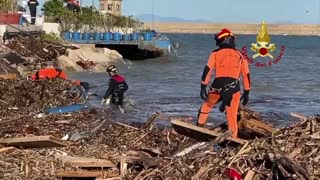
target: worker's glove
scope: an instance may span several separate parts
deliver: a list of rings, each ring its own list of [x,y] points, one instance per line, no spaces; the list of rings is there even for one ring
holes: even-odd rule
[[[104,105],[105,104],[105,100],[106,99],[102,98],[101,103],[101,105]]]
[[[240,100],[244,100],[242,102],[243,106],[247,105],[247,104],[249,100],[249,94],[250,90],[244,90],[243,95],[242,95]]]
[[[112,99],[109,98],[102,98],[101,105],[109,105],[110,104],[110,100]]]
[[[200,96],[203,100],[207,100],[206,99],[208,95],[207,92],[206,85],[201,84],[201,87]]]

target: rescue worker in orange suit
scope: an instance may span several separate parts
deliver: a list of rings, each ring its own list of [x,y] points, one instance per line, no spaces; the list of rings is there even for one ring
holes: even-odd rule
[[[238,131],[237,114],[241,99],[244,106],[248,103],[249,99],[250,86],[250,76],[248,63],[239,50],[235,49],[235,38],[232,32],[227,29],[223,29],[215,35],[216,44],[219,48],[215,50],[211,53],[206,66],[203,71],[200,96],[205,100],[198,113],[198,117],[197,126],[203,127],[207,120],[208,114],[215,105],[219,102],[221,102],[220,111],[223,112],[226,110],[226,116],[228,124],[228,128],[231,132],[233,137],[237,137]],[[213,71],[215,71],[215,78],[209,89],[209,93],[207,93],[207,86],[210,80]],[[240,75],[242,75],[244,90],[243,94],[240,99]]]
[[[113,65],[111,65],[107,67],[107,71],[109,75],[109,77],[112,77],[109,80],[109,87],[107,91],[103,97],[103,102],[106,102],[109,97],[111,96],[111,103],[115,105],[121,106],[123,105],[124,93],[125,92],[128,90],[128,86],[123,76],[117,74],[118,72],[117,68]]]
[[[38,71],[33,75],[31,77],[32,80],[35,80],[55,78],[59,77],[67,80],[67,76],[65,72],[57,68],[51,67],[43,69],[42,69]]]
[[[46,67],[48,68],[41,69],[35,73],[35,74],[30,77],[31,80],[38,80],[45,79],[58,78],[58,77],[63,79],[68,80],[67,74],[63,71],[57,68],[53,67]],[[89,88],[89,84],[86,82],[82,82],[78,80],[74,80],[76,81],[71,81],[75,84],[79,86],[82,86],[85,90],[87,92]]]

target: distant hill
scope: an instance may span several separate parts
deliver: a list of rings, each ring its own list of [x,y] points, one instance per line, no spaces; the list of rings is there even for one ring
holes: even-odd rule
[[[215,33],[219,31],[223,28],[227,28],[232,30],[236,34],[252,34],[256,35],[261,27],[261,24],[238,24],[240,23],[235,24],[229,23],[231,24],[219,23],[196,23],[174,22],[155,22],[156,30],[162,33],[194,33],[211,34]],[[268,24],[267,26],[269,34],[274,35],[282,35],[286,34],[291,35],[318,35],[318,25],[294,24]],[[145,22],[144,25],[145,28],[152,28],[154,23],[150,22]]]
[[[230,23],[243,24],[247,23],[252,24],[261,24],[262,18],[261,21],[255,22],[227,22],[219,21],[219,19],[214,19],[214,17],[213,16],[214,21],[206,19],[186,19],[182,18],[172,17],[163,16],[155,15],[155,21],[158,22],[189,22],[196,23],[194,22],[205,23]],[[307,23],[298,21],[288,20],[282,19],[284,20],[270,21],[266,21],[267,24],[313,24],[315,23]],[[144,22],[152,22],[153,20],[153,15],[151,14],[138,14],[133,16]],[[83,5],[89,6],[91,5],[91,1],[83,1]],[[43,7],[42,6],[46,0],[38,0],[38,1],[40,5],[39,7]],[[96,0],[95,3],[95,7],[98,8],[99,6],[99,2],[98,4]],[[39,10],[42,8],[38,8],[38,13],[41,14],[44,12]],[[311,12],[307,11],[306,11],[307,14]],[[314,24],[318,24],[319,23],[317,23]]]
[[[204,23],[235,23],[233,22],[222,22],[218,21],[216,22],[212,22],[208,20],[204,19],[188,19],[173,17],[168,17],[156,15],[154,17],[155,22],[182,22],[180,23],[186,22],[197,23],[195,22]],[[152,22],[153,20],[153,15],[151,14],[141,14],[134,16],[137,18],[141,21],[146,22]],[[277,20],[279,21],[268,22],[268,21],[265,23],[270,24],[298,24],[300,23],[288,20]],[[257,22],[255,23],[250,23],[253,24],[259,24],[262,22]],[[243,23],[244,25],[244,22],[238,22],[237,23],[241,24]]]
[[[271,23],[273,24],[300,24],[297,22],[284,20],[282,21],[275,21]]]
[[[192,20],[180,18],[174,17],[166,17],[155,15],[154,17],[154,21],[157,22],[199,22],[206,23],[210,22],[210,21],[202,19],[196,19]],[[147,22],[152,22],[153,20],[153,15],[151,14],[142,14],[134,16],[140,20],[140,21]]]

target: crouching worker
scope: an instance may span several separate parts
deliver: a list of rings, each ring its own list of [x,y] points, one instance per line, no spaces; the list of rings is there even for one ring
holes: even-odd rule
[[[250,87],[250,81],[249,68],[246,59],[242,56],[241,52],[235,49],[235,38],[229,30],[224,29],[215,36],[216,44],[219,48],[211,53],[207,64],[204,69],[202,77],[201,90],[200,94],[201,98],[205,100],[198,113],[198,120],[197,125],[202,127],[207,122],[208,114],[211,110],[218,102],[222,101],[221,105],[219,109],[222,113],[226,110],[226,116],[228,123],[228,128],[231,132],[234,138],[238,136],[238,129],[237,114],[241,98],[244,106],[248,103]],[[206,88],[210,80],[211,75],[214,70],[215,72],[215,77],[208,94]],[[244,93],[240,99],[240,82],[239,80],[242,73],[244,88]]]
[[[31,80],[37,80],[46,79],[59,78],[57,77],[67,80],[67,74],[63,71],[57,68],[53,67],[49,67],[47,68],[41,69],[35,73],[35,74],[31,76]]]
[[[102,104],[109,104],[111,100],[111,103],[117,106],[119,106],[120,110],[123,112],[122,108],[121,106],[123,105],[124,93],[128,90],[128,86],[126,82],[124,77],[117,74],[118,72],[117,68],[113,65],[111,65],[107,67],[107,70],[106,70],[110,78],[108,83],[109,87],[107,91],[103,97],[101,105]]]
[[[68,80],[68,77],[66,73],[58,68],[49,66],[46,68],[40,69],[40,70],[35,73],[35,74],[30,77],[28,77],[28,79],[33,80],[50,79],[57,78],[61,78],[67,80]],[[75,80],[71,82],[78,86],[81,91],[81,92],[86,98],[86,92],[88,92],[89,88],[89,84],[86,82],[82,82],[78,80]]]

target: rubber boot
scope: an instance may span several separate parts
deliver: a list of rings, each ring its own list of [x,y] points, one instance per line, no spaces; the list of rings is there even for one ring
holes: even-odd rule
[[[197,121],[196,126],[200,127],[204,127],[204,124],[199,124],[199,122],[198,122],[201,111],[201,109],[199,109],[198,112],[197,117]]]
[[[200,127],[204,127],[204,124],[199,124],[197,121],[196,126]]]

